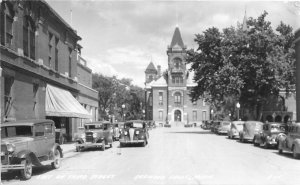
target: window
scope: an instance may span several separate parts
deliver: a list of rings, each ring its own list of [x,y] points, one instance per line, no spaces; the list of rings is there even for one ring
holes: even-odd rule
[[[173,84],[182,84],[183,82],[183,77],[181,76],[173,76],[172,81]]]
[[[35,29],[34,24],[32,20],[29,16],[25,16],[23,19],[23,47],[24,55],[28,57],[29,57],[34,60],[35,58]]]
[[[55,71],[58,71],[58,46],[59,40],[56,36],[55,38]]]
[[[206,106],[206,103],[204,99],[202,103],[203,103],[203,106]]]
[[[197,104],[197,100],[193,101],[192,102],[192,103],[195,107]]]
[[[206,111],[202,111],[202,120],[207,120],[206,117],[207,113],[206,115]]]
[[[152,102],[152,97],[150,95],[149,100],[149,105],[152,106],[153,100]]]
[[[196,121],[197,119],[197,111],[193,111],[193,121]]]
[[[48,135],[53,135],[52,129],[52,125],[50,122],[49,124],[45,124],[45,134]]]
[[[181,68],[181,59],[180,58],[176,58],[172,61],[174,61],[174,67],[177,69]]]
[[[9,47],[10,47],[12,43],[13,33],[13,22],[14,12],[11,10],[13,9],[12,5],[8,2],[7,3],[3,2],[2,1],[1,6],[2,6],[0,12],[0,33],[0,39],[1,45],[6,45]],[[2,5],[3,3],[3,7]]]
[[[163,105],[163,92],[159,92],[159,105]]]
[[[52,52],[52,42],[53,34],[49,32],[48,33],[48,40],[49,44],[48,42],[49,50],[49,62],[48,60],[49,64],[50,69],[51,68],[51,64]]]
[[[148,80],[150,83],[153,79],[153,76],[151,75],[149,75]]]
[[[159,111],[159,120],[163,120],[163,111]]]
[[[175,105],[180,105],[181,103],[181,94],[178,92],[177,91],[174,95],[175,101],[174,99]]]
[[[71,53],[72,55],[72,50],[73,49],[69,48],[69,76],[71,79],[72,75],[72,58]]]
[[[45,132],[45,126],[43,124],[39,124],[35,126],[35,136],[44,136]]]

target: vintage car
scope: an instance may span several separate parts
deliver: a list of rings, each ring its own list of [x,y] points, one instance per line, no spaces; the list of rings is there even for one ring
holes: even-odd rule
[[[211,126],[211,131],[214,133],[216,133],[218,129],[220,126],[221,121],[213,121],[212,128]]]
[[[216,134],[227,134],[230,128],[231,122],[229,121],[221,121],[219,126],[218,127],[217,129],[216,127]]]
[[[148,143],[149,135],[148,131],[146,127],[146,123],[144,121],[140,120],[131,120],[133,121],[128,121],[124,123],[124,127],[121,132],[119,141],[120,143],[120,147],[122,147],[126,145],[127,144],[142,144],[142,146],[146,146]]]
[[[279,142],[278,146],[278,150],[280,154],[284,151],[292,152],[294,158],[299,159],[300,157],[300,123],[294,123],[289,125],[288,124],[286,131],[287,131],[286,134],[283,134],[278,138]]]
[[[213,122],[211,121],[213,120],[206,120],[201,122],[203,123],[199,126],[203,129],[206,130],[207,130],[211,128]]]
[[[107,121],[99,121],[97,122],[92,122],[84,124],[84,128],[83,132],[79,132],[75,134],[76,147],[76,151],[79,152],[86,148],[95,147],[101,147],[102,151],[104,151],[107,144],[110,147],[112,147],[113,139],[113,131],[112,127],[113,127],[111,123]]]
[[[166,124],[165,122],[164,127],[166,127],[170,128],[171,126],[171,124],[167,123]]]
[[[268,122],[263,125],[263,129],[262,132],[258,133],[255,134],[253,141],[254,146],[259,146],[259,145],[265,148],[273,147],[277,147],[278,145],[278,137],[280,137],[285,131],[285,125],[281,123],[272,122]]]
[[[239,139],[241,142],[250,141],[252,142],[254,138],[255,134],[262,132],[262,129],[263,123],[258,121],[246,121],[243,126],[242,132],[241,130],[239,133]]]
[[[55,141],[55,128],[53,120],[21,120],[19,121],[9,122],[1,124],[1,173],[6,172],[10,170],[20,170],[20,174],[22,179],[27,180],[31,178],[32,174],[32,170],[33,166],[41,166],[51,164],[54,169],[60,168],[61,163],[61,159],[63,155],[61,147]]]
[[[244,121],[233,121],[230,126],[230,128],[227,134],[229,139],[239,138],[239,132],[242,131],[243,127]]]

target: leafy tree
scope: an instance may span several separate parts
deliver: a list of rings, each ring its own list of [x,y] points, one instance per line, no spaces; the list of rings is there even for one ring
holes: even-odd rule
[[[193,100],[203,97],[214,105],[218,110],[225,105],[232,104],[229,109],[234,109],[235,102],[239,101],[243,107],[249,110],[251,114],[249,118],[256,119],[260,119],[260,114],[264,104],[270,96],[278,96],[280,89],[284,88],[288,91],[291,84],[295,83],[294,71],[295,73],[295,59],[293,45],[292,47],[294,36],[291,27],[282,23],[277,27],[276,32],[271,28],[271,23],[265,20],[267,13],[266,11],[256,19],[250,17],[247,22],[249,29],[243,30],[243,25],[238,25],[237,28],[232,27],[226,28],[221,33],[216,27],[209,28],[201,34],[197,34],[195,40],[199,46],[197,51],[189,50],[187,56],[187,62],[191,64],[190,70],[195,70],[194,80],[198,85],[191,90],[191,97]]]
[[[111,77],[104,76],[100,74],[93,74],[92,77],[93,84],[93,88],[99,91],[99,114],[102,119],[108,119],[108,115],[114,115],[116,120],[122,120],[125,113],[127,119],[141,119],[143,116],[142,110],[144,105],[141,103],[144,99],[144,93],[143,89],[137,86],[132,85],[132,80],[127,78],[118,79],[115,76]],[[125,105],[125,109],[123,111],[122,107],[123,103]],[[105,109],[109,110],[107,115]]]

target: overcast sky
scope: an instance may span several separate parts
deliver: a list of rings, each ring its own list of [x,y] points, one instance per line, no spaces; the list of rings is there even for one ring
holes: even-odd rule
[[[134,84],[144,88],[145,73],[144,72],[151,59],[156,66],[161,65],[164,71],[167,67],[167,57],[166,53],[167,47],[171,42],[172,36],[176,26],[178,23],[184,43],[189,48],[197,47],[194,42],[195,34],[201,33],[208,28],[213,26],[221,29],[227,27],[236,26],[238,22],[242,22],[246,10],[247,17],[257,18],[265,10],[269,13],[266,20],[270,20],[274,29],[281,21],[292,26],[296,31],[300,26],[300,3],[277,1],[167,1],[111,1],[89,0],[47,0],[51,7],[76,30],[78,34],[82,39],[79,43],[83,46],[82,55],[88,62],[88,66],[95,72],[108,76],[116,75],[119,79],[124,77],[133,79]],[[72,20],[71,17],[71,9],[72,11]]]

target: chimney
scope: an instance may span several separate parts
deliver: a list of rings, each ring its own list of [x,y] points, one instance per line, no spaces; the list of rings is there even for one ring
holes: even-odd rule
[[[161,75],[161,66],[159,64],[157,67],[157,73],[158,79]]]

